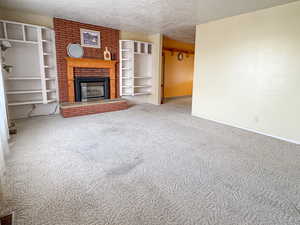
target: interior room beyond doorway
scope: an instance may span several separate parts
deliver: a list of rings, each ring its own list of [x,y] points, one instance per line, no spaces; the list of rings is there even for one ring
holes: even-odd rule
[[[193,79],[194,63],[194,44],[186,43],[174,40],[164,37],[163,44],[163,91],[163,99],[171,98],[175,98],[185,96],[191,96],[192,94]]]

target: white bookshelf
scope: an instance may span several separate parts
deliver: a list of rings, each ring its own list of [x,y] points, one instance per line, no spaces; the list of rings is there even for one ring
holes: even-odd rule
[[[151,94],[152,90],[152,85],[153,55],[152,53],[153,49],[153,45],[152,43],[136,41],[132,40],[120,40],[120,96],[132,96],[147,95]]]
[[[54,31],[48,28],[40,26],[9,21],[4,20],[0,20],[0,41],[5,40],[9,41],[12,46],[4,52],[5,64],[12,66],[12,71],[4,73],[5,86],[8,102],[8,106],[16,106],[38,104],[47,104],[55,102],[58,102],[58,87],[56,66],[55,41]]]

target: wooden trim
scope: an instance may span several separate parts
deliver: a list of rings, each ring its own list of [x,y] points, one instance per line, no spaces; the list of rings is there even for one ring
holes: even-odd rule
[[[110,85],[110,99],[115,99],[117,94],[116,87],[116,65],[117,61],[113,60],[103,60],[99,59],[83,58],[76,58],[66,57],[67,65],[67,76],[68,98],[68,102],[75,102],[74,83],[74,69],[75,67],[82,68],[100,68],[109,69]]]
[[[163,48],[163,51],[177,52],[181,52],[187,54],[194,55],[194,51],[186,50],[175,48]]]

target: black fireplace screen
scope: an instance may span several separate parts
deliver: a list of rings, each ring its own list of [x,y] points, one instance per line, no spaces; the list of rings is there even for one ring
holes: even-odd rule
[[[102,99],[108,99],[109,97],[109,78],[107,77],[100,78],[96,77],[75,77],[75,98],[76,102],[89,101],[89,100]]]

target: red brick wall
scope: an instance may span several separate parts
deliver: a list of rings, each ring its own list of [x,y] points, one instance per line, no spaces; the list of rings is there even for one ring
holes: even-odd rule
[[[74,68],[74,76],[94,76],[109,77],[109,69],[92,68]]]
[[[84,58],[96,58],[103,59],[103,52],[106,46],[111,53],[114,60],[119,60],[119,30],[93,25],[81,23],[73,21],[56,18],[54,18],[54,26],[56,42],[56,47],[57,67],[59,88],[60,102],[68,102],[67,83],[67,70],[65,57],[67,57],[67,52],[66,48],[69,43],[81,43],[80,36],[80,28],[89,29],[91,30],[100,31],[101,37],[101,49],[93,48],[88,48],[84,47]],[[76,76],[81,75],[85,76],[89,74],[93,76],[99,72],[102,76],[106,74],[106,70],[96,69],[88,69],[76,68],[74,72]],[[116,71],[116,76],[117,82],[116,86],[117,94],[119,97],[118,84],[118,64],[117,62]]]
[[[109,102],[101,104],[83,105],[81,105],[77,107],[68,107],[66,108],[62,107],[61,106],[60,111],[63,117],[67,118],[69,117],[80,116],[84,115],[101,113],[108,112],[123,110],[128,109],[128,105],[126,101],[127,100],[121,100],[123,101]]]

